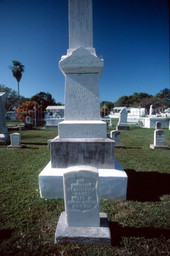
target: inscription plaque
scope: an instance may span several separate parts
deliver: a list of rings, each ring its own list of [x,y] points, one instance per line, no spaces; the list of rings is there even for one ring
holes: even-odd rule
[[[89,166],[73,166],[68,168],[64,175],[64,191],[65,209],[67,218],[67,222],[68,226],[100,226],[99,215],[99,210],[98,187],[98,173],[97,168]]]

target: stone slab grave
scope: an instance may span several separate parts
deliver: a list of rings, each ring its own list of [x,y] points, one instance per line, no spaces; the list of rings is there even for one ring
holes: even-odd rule
[[[106,213],[99,213],[98,181],[98,172],[97,168],[90,166],[75,166],[67,168],[64,174],[63,182],[64,188],[64,192],[65,212],[61,213],[57,226],[55,236],[55,242],[58,243],[67,243],[65,242],[80,243],[78,242],[89,244],[111,244],[111,237],[107,215]]]
[[[127,121],[127,112],[126,108],[123,108],[120,113],[119,119],[118,123],[116,127],[116,130],[129,130],[129,127]]]
[[[9,136],[8,129],[6,125],[5,110],[6,97],[6,93],[4,92],[0,92],[0,143],[1,145],[5,144],[4,145],[9,143]]]
[[[115,142],[115,148],[125,148],[125,146],[120,144],[120,131],[114,130],[113,129],[110,133],[110,138],[114,140]]]
[[[10,135],[10,142],[11,144],[7,147],[10,148],[21,148],[22,147],[21,142],[21,137],[20,133],[13,133],[11,134]]]
[[[154,144],[151,144],[150,147],[152,149],[169,149],[168,146],[165,145],[165,133],[162,129],[161,131],[161,124],[160,122],[156,122],[155,124],[154,137]]]
[[[92,0],[86,0],[82,1],[76,0],[69,0],[69,48],[66,55],[62,56],[59,62],[59,67],[65,77],[65,107],[64,120],[58,124],[58,136],[49,142],[51,160],[39,175],[39,180],[40,196],[43,198],[64,198],[63,178],[69,167],[84,166],[97,169],[98,173],[98,197],[102,199],[126,199],[127,183],[127,175],[114,156],[114,150],[115,144],[113,140],[107,137],[107,126],[105,122],[101,121],[100,116],[100,105],[98,81],[103,67],[103,59],[98,57],[93,47],[92,26]]]

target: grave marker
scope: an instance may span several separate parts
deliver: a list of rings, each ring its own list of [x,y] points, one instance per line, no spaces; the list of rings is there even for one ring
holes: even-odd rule
[[[64,191],[65,211],[60,216],[56,230],[55,237],[56,243],[61,242],[75,242],[99,244],[110,244],[111,242],[110,232],[107,219],[107,215],[103,213],[99,213],[98,181],[98,172],[97,168],[90,166],[73,166],[68,168],[64,175],[63,181],[64,183]]]

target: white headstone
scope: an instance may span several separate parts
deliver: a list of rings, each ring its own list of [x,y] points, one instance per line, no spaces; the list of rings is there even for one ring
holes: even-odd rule
[[[165,134],[163,130],[155,130],[154,133],[154,146],[164,146],[165,142]]]
[[[64,174],[64,193],[65,209],[67,218],[67,222],[68,226],[93,227],[100,226],[99,210],[98,187],[98,172],[97,168],[89,166],[74,166],[69,168]]]
[[[11,134],[10,135],[10,139],[11,145],[8,147],[18,147],[16,148],[21,147],[21,137],[20,133],[13,133]]]
[[[168,149],[168,146],[165,145],[165,135],[164,131],[159,129],[160,130],[154,130],[154,144],[152,144],[151,143],[150,148],[155,149]]]
[[[118,123],[116,127],[116,130],[129,130],[129,127],[127,121],[127,109],[125,108],[123,108],[120,113],[119,119]]]
[[[120,113],[119,124],[120,125],[128,124],[127,123],[127,112],[126,108],[123,108]]]

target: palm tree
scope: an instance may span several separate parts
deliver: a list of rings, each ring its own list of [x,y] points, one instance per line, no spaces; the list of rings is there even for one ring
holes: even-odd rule
[[[19,83],[22,77],[22,72],[24,72],[24,65],[23,65],[18,61],[14,60],[12,61],[13,65],[11,68],[13,76],[16,78],[18,85],[18,102],[20,102],[20,96]]]

